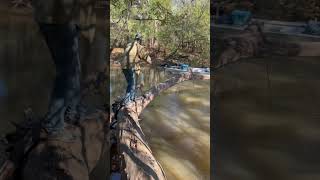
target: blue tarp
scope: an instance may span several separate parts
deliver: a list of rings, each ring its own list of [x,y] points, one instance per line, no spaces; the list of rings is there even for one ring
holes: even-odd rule
[[[116,172],[112,172],[114,173],[111,173],[111,178],[109,179],[114,180],[121,180],[121,174]]]
[[[0,97],[6,97],[7,95],[7,89],[3,81],[0,80]]]
[[[251,12],[249,11],[234,10],[231,14],[232,22],[233,25],[242,26],[247,24],[250,20],[252,16]]]
[[[320,35],[320,22],[310,21],[309,21],[306,27],[305,33],[307,34],[316,35]]]
[[[189,66],[190,65],[184,64],[180,64],[180,69],[186,71],[188,70]]]

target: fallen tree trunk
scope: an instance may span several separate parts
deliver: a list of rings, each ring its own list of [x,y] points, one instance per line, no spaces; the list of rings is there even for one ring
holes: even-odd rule
[[[162,180],[166,179],[165,174],[159,162],[154,157],[139,123],[139,116],[145,107],[158,95],[163,91],[181,82],[192,79],[192,73],[185,73],[174,77],[158,85],[151,88],[150,90],[140,97],[139,97],[133,102],[120,109],[115,116],[115,119],[117,119],[117,123],[116,134],[118,138],[117,141],[117,146],[118,154],[121,158],[122,164],[120,168],[121,175],[125,179],[131,180],[142,179],[147,179]]]

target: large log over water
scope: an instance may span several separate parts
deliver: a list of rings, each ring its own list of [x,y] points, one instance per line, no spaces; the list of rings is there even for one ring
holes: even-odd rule
[[[119,110],[116,116],[117,121],[117,125],[116,132],[118,138],[117,140],[118,152],[122,159],[123,160],[121,170],[122,176],[129,180],[146,179],[162,180],[166,179],[165,174],[158,161],[154,157],[139,123],[139,116],[145,107],[158,95],[163,91],[181,82],[192,79],[192,73],[184,73],[186,74],[177,75],[166,81],[165,82],[153,87],[143,95],[137,98],[136,101],[129,104]]]

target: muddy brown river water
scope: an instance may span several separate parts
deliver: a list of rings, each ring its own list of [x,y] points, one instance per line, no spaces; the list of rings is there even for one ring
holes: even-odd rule
[[[216,137],[216,150],[215,154],[216,160],[216,180],[228,180],[232,179],[243,180],[313,180],[320,179],[320,158],[318,154],[320,149],[320,116],[319,112],[320,98],[320,63],[319,58],[293,57],[266,57],[266,58],[246,60],[227,66],[222,70],[215,73],[219,81],[217,90],[218,94],[217,115],[214,128]]]

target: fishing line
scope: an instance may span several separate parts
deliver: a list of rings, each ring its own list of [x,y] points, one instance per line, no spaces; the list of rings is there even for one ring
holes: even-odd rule
[[[192,69],[190,69],[191,77],[192,75],[192,80],[193,90],[191,91],[192,93],[193,98],[195,95],[195,81],[194,83],[195,80]]]
[[[267,96],[269,100],[268,101],[268,107],[270,111],[272,108],[272,100],[271,91],[271,87],[270,72],[271,71],[270,68],[272,67],[269,67],[269,61],[267,61],[266,64],[267,82]]]

